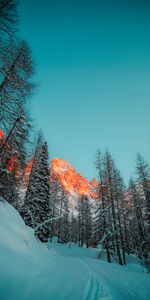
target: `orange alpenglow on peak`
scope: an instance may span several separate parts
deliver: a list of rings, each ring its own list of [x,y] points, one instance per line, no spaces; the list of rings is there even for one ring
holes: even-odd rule
[[[51,174],[53,177],[58,179],[65,190],[69,192],[70,194],[75,193],[82,195],[88,196],[95,199],[98,197],[98,191],[97,193],[98,184],[97,180],[95,178],[91,181],[88,180],[84,177],[78,173],[76,171],[69,162],[68,162],[62,158],[53,158],[51,162]]]

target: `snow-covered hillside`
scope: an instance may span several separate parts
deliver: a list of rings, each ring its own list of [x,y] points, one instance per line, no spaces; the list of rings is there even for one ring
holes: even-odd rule
[[[15,209],[6,202],[0,202],[0,293],[0,300],[61,300],[96,300],[103,299],[124,300],[141,299],[146,300],[150,299],[150,276],[143,272],[141,266],[130,264],[125,268],[115,264],[109,264],[104,261],[97,260],[97,249],[82,249],[76,246],[62,245],[55,243],[45,245],[38,241],[34,236],[33,230],[27,227]]]

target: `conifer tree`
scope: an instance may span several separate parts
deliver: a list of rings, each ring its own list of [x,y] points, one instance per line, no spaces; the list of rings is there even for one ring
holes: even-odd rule
[[[41,140],[41,136],[39,136],[36,149],[31,173],[28,188],[26,193],[24,205],[21,211],[21,215],[22,215],[24,219],[26,224],[34,228],[38,228],[35,233],[38,238],[43,242],[47,242],[50,232],[50,223],[40,226],[39,225],[50,218],[50,210],[49,187],[49,176],[48,153],[48,147],[46,142],[43,143]]]
[[[59,206],[61,195],[61,188],[59,183],[58,180],[54,179],[51,173],[50,175],[50,212],[51,218],[50,235],[50,241],[52,242],[53,237],[58,235],[58,226],[59,210]]]
[[[59,212],[58,229],[58,242],[68,242],[69,240],[70,230],[69,213],[69,209],[68,196],[64,189],[62,188],[60,200],[59,207]]]

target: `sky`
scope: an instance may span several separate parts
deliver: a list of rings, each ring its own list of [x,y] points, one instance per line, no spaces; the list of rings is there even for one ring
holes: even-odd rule
[[[42,129],[49,145],[50,157],[62,157],[71,163],[76,170],[89,179],[98,175],[94,165],[96,152],[99,147],[103,151],[110,150],[126,182],[135,173],[136,153],[140,152],[149,163],[150,161],[150,1],[146,0],[98,1],[94,0],[88,1],[26,0],[20,0],[19,8],[20,22],[20,36],[27,40],[32,49],[36,64],[36,74],[35,78],[39,83],[39,88],[32,98],[31,104],[33,117],[35,126]]]

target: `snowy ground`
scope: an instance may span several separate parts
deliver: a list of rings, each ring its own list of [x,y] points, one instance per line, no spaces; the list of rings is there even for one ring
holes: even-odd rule
[[[31,229],[26,226],[17,212],[8,203],[0,203],[0,294],[0,300],[62,300],[117,300],[136,300],[141,299],[146,300],[150,300],[150,276],[144,273],[141,266],[132,262],[126,268],[115,264],[109,264],[104,261],[97,260],[97,249],[83,249],[73,246],[63,245],[59,245],[55,242],[51,244],[44,245],[36,240]]]

